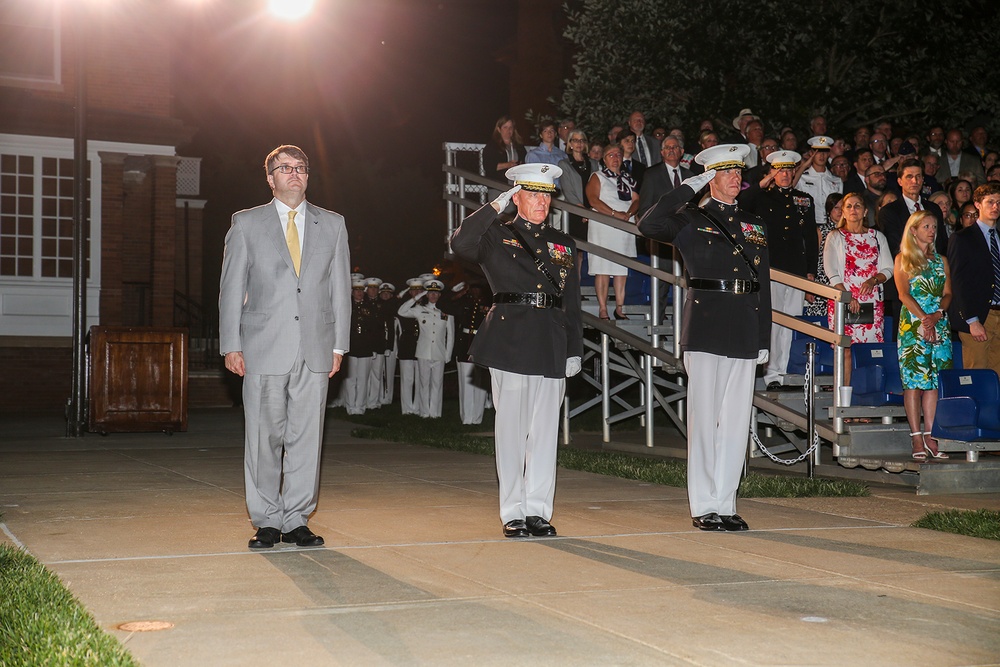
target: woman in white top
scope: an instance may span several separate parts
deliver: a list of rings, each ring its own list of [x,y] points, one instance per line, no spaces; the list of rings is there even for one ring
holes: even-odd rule
[[[635,182],[630,175],[622,170],[623,151],[620,145],[614,144],[605,148],[604,157],[605,168],[591,175],[586,187],[586,195],[592,209],[598,212],[615,218],[623,222],[635,223],[634,215],[640,203]],[[616,302],[615,319],[628,319],[621,309],[624,299],[628,268],[590,252],[588,259],[588,273],[594,276],[595,288],[599,304],[599,318],[609,320],[607,304],[610,283],[613,276]],[[626,232],[591,219],[588,226],[587,241],[628,257],[636,257],[635,236]]]
[[[845,325],[845,332],[855,343],[868,342],[884,342],[884,309],[882,284],[893,277],[893,258],[889,251],[886,238],[880,231],[865,227],[867,207],[862,194],[854,192],[846,194],[841,201],[842,216],[835,229],[827,235],[824,251],[824,268],[831,286],[842,291],[850,291],[853,297],[848,306],[849,313],[858,314],[863,307],[872,311],[870,321],[853,325]],[[850,348],[845,350],[845,385],[850,383]],[[832,329],[836,302],[830,301],[828,305],[828,316]]]

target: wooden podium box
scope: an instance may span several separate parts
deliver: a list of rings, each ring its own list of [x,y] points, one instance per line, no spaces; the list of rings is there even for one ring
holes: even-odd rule
[[[93,326],[90,335],[89,430],[97,433],[163,431],[169,434],[187,430],[188,388],[187,328],[121,327]]]

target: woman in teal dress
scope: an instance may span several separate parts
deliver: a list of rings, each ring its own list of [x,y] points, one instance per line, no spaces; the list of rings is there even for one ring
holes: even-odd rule
[[[949,455],[938,452],[936,441],[930,437],[938,400],[938,371],[952,367],[952,347],[947,312],[952,296],[947,260],[935,251],[937,220],[928,211],[917,211],[908,219],[895,263],[893,274],[902,305],[897,336],[900,374],[904,391],[904,406],[911,432],[912,459],[923,462],[929,458],[946,459]]]

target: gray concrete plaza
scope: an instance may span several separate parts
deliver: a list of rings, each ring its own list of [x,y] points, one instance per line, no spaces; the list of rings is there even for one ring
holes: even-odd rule
[[[351,424],[331,420],[327,427],[319,509],[309,525],[327,540],[324,548],[306,550],[285,546],[254,553],[245,548],[251,533],[243,502],[242,413],[237,409],[193,410],[187,434],[124,434],[65,439],[59,418],[0,417],[0,540],[24,546],[59,576],[107,630],[118,636],[144,666],[279,665],[977,665],[1000,663],[1000,543],[908,527],[910,522],[930,510],[954,507],[1000,509],[999,496],[916,497],[911,489],[878,487],[869,498],[740,501],[740,512],[754,529],[746,533],[704,533],[691,528],[684,490],[560,469],[554,520],[560,538],[505,541],[499,529],[494,462],[490,457],[350,437]],[[139,619],[168,621],[172,629],[129,634],[116,627]]]

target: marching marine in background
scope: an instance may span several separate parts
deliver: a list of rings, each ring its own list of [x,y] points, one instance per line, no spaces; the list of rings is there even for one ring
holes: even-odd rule
[[[400,394],[401,414],[418,414],[417,399],[417,367],[416,350],[419,337],[419,323],[415,318],[399,316],[397,308],[395,324],[397,347],[397,358],[400,374]],[[407,280],[407,289],[399,295],[403,304],[411,300],[416,301],[423,292],[423,281],[418,278]]]
[[[644,236],[674,245],[683,258],[687,280],[684,305],[681,346],[688,377],[688,494],[693,526],[703,530],[748,530],[748,525],[736,512],[736,496],[747,453],[756,364],[767,362],[771,319],[767,234],[759,218],[739,208],[737,202],[748,146],[724,144],[705,149],[694,158],[706,170],[663,196],[641,219],[638,226]],[[686,203],[708,182],[711,196],[701,209]]]
[[[451,359],[455,338],[454,318],[439,309],[437,305],[444,287],[443,283],[436,279],[427,281],[424,285],[425,292],[400,306],[398,313],[401,317],[417,319],[419,327],[419,335],[416,348],[417,370],[417,411],[420,416],[426,418],[440,418],[443,396],[443,384],[444,364]],[[426,295],[426,302],[421,302],[419,298]]]
[[[499,484],[500,514],[506,538],[554,536],[557,530],[551,525],[556,477],[557,440],[560,412],[567,378],[579,372],[583,351],[579,280],[575,262],[576,253],[574,239],[547,224],[551,198],[562,169],[548,164],[526,164],[507,169],[506,175],[516,186],[465,218],[452,237],[452,249],[460,258],[479,263],[494,293],[494,303],[472,342],[469,359],[490,369],[495,417],[495,446]],[[504,224],[497,218],[513,199],[518,216]]]
[[[770,153],[766,159],[772,169],[758,182],[754,182],[737,197],[740,207],[760,218],[766,227],[771,267],[811,280],[815,280],[819,249],[813,199],[810,195],[792,187],[795,169],[802,157],[796,152],[783,150]],[[779,325],[772,325],[768,361],[764,375],[765,386],[770,390],[778,389],[783,385],[788,366],[792,335],[792,329]],[[777,282],[772,282],[770,288],[772,308],[792,316],[802,316],[805,291]]]
[[[459,412],[463,425],[478,424],[482,421],[488,393],[489,379],[485,371],[469,360],[469,350],[481,323],[491,306],[491,302],[480,283],[465,284],[460,283],[456,296],[451,299],[448,306],[449,311],[456,318],[456,343],[454,351],[458,381]]]
[[[395,286],[391,283],[385,282],[379,286],[379,310],[384,322],[386,333],[383,372],[379,405],[387,405],[393,403],[394,391],[397,355],[396,344],[396,334],[395,317],[400,304],[395,295]]]
[[[383,384],[385,369],[385,343],[388,337],[387,327],[388,323],[385,317],[382,302],[379,296],[379,290],[383,281],[375,276],[365,279],[365,299],[374,314],[371,331],[373,352],[369,374],[366,403],[365,407],[369,410],[377,409],[382,406]]]
[[[340,397],[343,405],[349,414],[357,415],[365,413],[368,400],[368,387],[372,361],[375,355],[377,337],[378,317],[373,301],[367,299],[365,294],[366,284],[364,279],[356,279],[352,286],[350,348],[346,356],[344,376]]]

